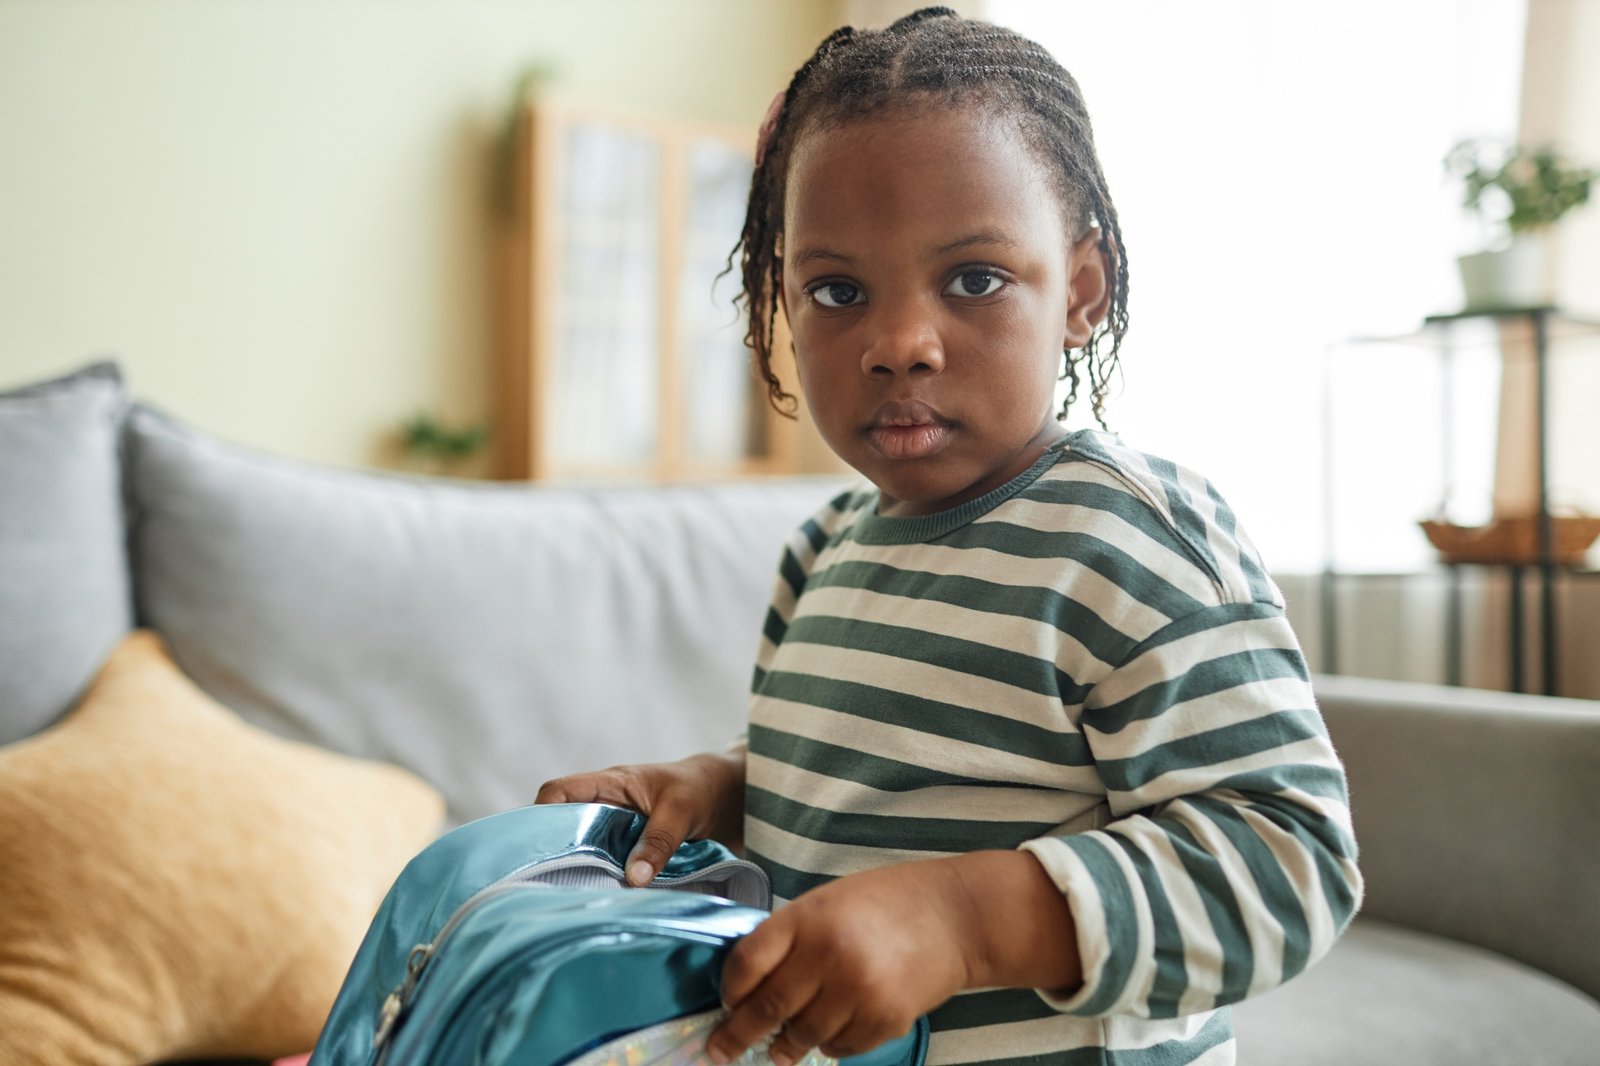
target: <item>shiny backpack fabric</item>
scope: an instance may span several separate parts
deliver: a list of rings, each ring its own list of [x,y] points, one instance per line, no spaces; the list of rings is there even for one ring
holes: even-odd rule
[[[643,830],[645,818],[629,810],[595,804],[528,806],[469,823],[438,839],[409,863],[384,900],[353,962],[311,1059],[310,1066],[667,1066],[698,1062],[720,1003],[719,982],[723,962],[731,946],[767,916],[771,891],[763,872],[713,841],[686,842],[648,889],[623,889],[624,863]],[[849,1066],[921,1066],[927,1043],[927,1020],[920,1020],[912,1032],[865,1055],[843,1060]]]

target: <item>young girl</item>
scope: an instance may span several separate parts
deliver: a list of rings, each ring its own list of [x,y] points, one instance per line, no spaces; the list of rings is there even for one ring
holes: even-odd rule
[[[707,836],[740,846],[770,874],[781,908],[730,954],[723,979],[727,1017],[707,1048],[722,1063],[774,1032],[771,1059],[784,1066],[814,1047],[838,1056],[864,1052],[930,1014],[929,1062],[1232,1063],[1230,1003],[1289,979],[1327,950],[1356,909],[1361,890],[1342,771],[1325,733],[1279,593],[1218,493],[1201,477],[1094,430],[1067,434],[1052,407],[1063,356],[1073,402],[1085,373],[1096,419],[1127,323],[1127,257],[1077,84],[1042,48],[1008,31],[932,7],[880,31],[836,31],[797,72],[764,127],[741,247],[750,344],[775,402],[789,402],[769,363],[778,306],[792,329],[800,382],[822,436],[874,487],[841,495],[790,539],[759,649],[746,745],[669,764],[623,767],[548,783],[538,800],[617,802],[651,816],[628,876],[645,884],[684,838]]]

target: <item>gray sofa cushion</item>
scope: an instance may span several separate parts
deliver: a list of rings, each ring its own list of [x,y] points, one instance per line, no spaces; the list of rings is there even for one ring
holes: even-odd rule
[[[1497,1066],[1538,1063],[1542,1066],[1592,1066],[1600,1056],[1600,1004],[1552,977],[1486,950],[1368,918],[1358,918],[1325,958],[1288,983],[1234,1007],[1239,1066],[1347,1066],[1370,1063],[1395,1063],[1410,1066]]]
[[[0,394],[0,745],[24,738],[51,724],[75,703],[132,620],[120,484],[118,434],[126,404],[120,375],[114,363],[101,362],[65,377]]]
[[[1543,970],[1600,1000],[1600,744],[1600,703],[1357,678],[1318,676],[1313,683],[1331,737],[1347,767],[1355,828],[1366,885],[1362,914],[1481,946]]]
[[[216,698],[266,729],[349,753],[407,765],[442,789],[456,821],[531,802],[539,783],[551,777],[627,761],[670,759],[725,743],[744,726],[746,686],[783,539],[834,492],[838,480],[675,488],[564,489],[480,484],[339,470],[258,454],[199,433],[145,407],[134,408],[127,427],[136,598],[141,621],[163,634],[182,668]]]

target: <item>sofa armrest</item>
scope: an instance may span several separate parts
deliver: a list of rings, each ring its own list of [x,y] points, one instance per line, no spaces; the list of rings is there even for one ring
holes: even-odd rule
[[[1600,702],[1320,675],[1313,683],[1333,741],[1346,765],[1366,893],[1363,914],[1486,947],[1546,971],[1600,999],[1600,817]]]

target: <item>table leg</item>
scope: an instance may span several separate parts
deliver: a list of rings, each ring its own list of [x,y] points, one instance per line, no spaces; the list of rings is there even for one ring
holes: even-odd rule
[[[1512,565],[1509,569],[1510,591],[1510,690],[1521,694],[1527,691],[1525,672],[1525,639],[1523,573],[1523,565]]]

